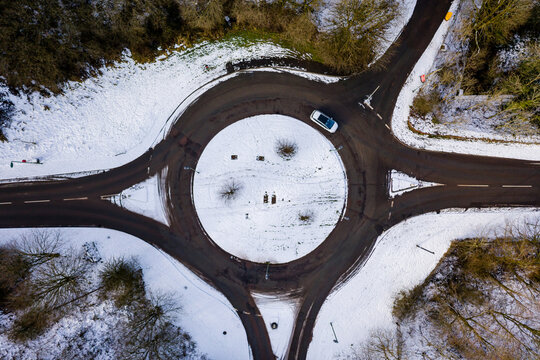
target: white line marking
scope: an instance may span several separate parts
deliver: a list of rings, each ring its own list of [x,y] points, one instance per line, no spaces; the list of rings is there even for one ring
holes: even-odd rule
[[[392,200],[391,203],[391,208],[393,208],[394,202],[394,200]]]
[[[107,200],[107,198],[113,197],[117,195],[118,194],[108,194],[106,195],[102,195],[100,196],[101,200]]]
[[[67,201],[83,200],[87,200],[89,198],[87,197],[79,197],[77,198],[66,198],[62,200]]]
[[[382,118],[378,113],[376,114],[378,118],[382,120]]]
[[[34,200],[30,201],[25,201],[23,202],[29,204],[32,203],[41,203],[50,202],[50,200]]]
[[[532,185],[502,185],[503,188],[532,188]]]
[[[459,184],[456,186],[461,187],[489,187],[489,185],[482,184],[478,185],[478,184],[473,185],[465,184]]]
[[[387,125],[389,124],[385,124],[385,127],[389,130],[391,130],[389,126]]]
[[[389,220],[391,216],[391,212],[389,212],[388,216],[388,220]]]
[[[7,205],[12,204],[12,202],[0,202],[0,205]]]

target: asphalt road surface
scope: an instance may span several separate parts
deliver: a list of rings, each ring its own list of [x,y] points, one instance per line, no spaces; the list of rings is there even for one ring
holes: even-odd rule
[[[289,74],[247,71],[217,85],[202,95],[177,119],[166,139],[131,163],[97,175],[62,181],[40,181],[0,185],[0,227],[89,226],[105,227],[130,233],[163,250],[180,261],[225,295],[237,311],[244,326],[255,359],[274,359],[268,334],[262,317],[250,294],[251,290],[270,293],[288,292],[302,300],[289,347],[288,359],[305,359],[318,312],[330,291],[364,260],[382,231],[411,216],[451,207],[540,206],[540,166],[534,162],[423,151],[407,147],[398,141],[388,128],[397,97],[408,75],[434,35],[450,5],[451,0],[419,0],[409,23],[383,58],[387,68],[374,66],[372,70],[333,84],[323,84]],[[265,279],[266,265],[233,259],[206,237],[200,226],[191,198],[192,171],[183,167],[195,168],[204,147],[221,129],[238,120],[260,114],[284,114],[302,120],[314,127],[308,116],[314,108],[332,115],[340,125],[338,132],[327,137],[339,150],[347,171],[349,191],[345,214],[350,220],[339,222],[326,241],[309,254],[295,261],[269,266],[269,279]],[[167,195],[169,227],[151,219],[126,210],[107,201],[108,195],[116,194],[156,174],[162,179],[163,193]],[[392,168],[424,180],[445,185],[412,191],[392,200],[387,195],[388,173]],[[372,102],[373,110],[357,105],[379,85]]]

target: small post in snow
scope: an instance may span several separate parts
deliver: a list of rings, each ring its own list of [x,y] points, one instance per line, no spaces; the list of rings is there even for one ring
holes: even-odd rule
[[[427,249],[417,244],[416,247],[417,247],[423,250],[432,254],[436,254],[434,252]]]
[[[330,325],[332,329],[334,337],[334,343],[338,343],[338,340],[334,329],[333,326],[332,322],[330,322]]]
[[[267,262],[266,264],[267,264],[265,276],[265,280],[268,280],[269,278],[269,264],[271,263]]]
[[[193,168],[189,166],[184,166],[183,169],[186,170],[191,170],[195,172],[195,173],[199,173],[199,171],[198,171]]]

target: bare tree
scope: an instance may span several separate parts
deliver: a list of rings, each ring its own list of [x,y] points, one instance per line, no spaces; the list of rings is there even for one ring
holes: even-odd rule
[[[243,184],[233,179],[229,179],[222,187],[219,192],[219,195],[221,199],[222,199],[226,202],[236,199],[243,187]]]
[[[14,244],[14,248],[16,248],[18,253],[27,261],[30,267],[35,267],[43,264],[53,259],[60,257],[60,252],[63,246],[63,240],[60,232],[58,231],[40,229],[37,229],[21,234]]]
[[[128,341],[126,350],[127,352],[126,356],[131,359],[183,359],[195,351],[195,345],[189,335],[173,324],[179,308],[170,295],[160,294],[150,295],[150,299],[140,304],[130,315],[130,319],[128,324],[127,337]]]

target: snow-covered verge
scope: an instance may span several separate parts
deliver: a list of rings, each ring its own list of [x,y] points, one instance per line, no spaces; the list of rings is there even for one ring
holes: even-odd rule
[[[157,175],[156,175],[123,191],[119,194],[106,194],[113,196],[104,197],[113,203],[128,210],[154,219],[166,225],[170,225],[164,208],[165,205],[159,193],[160,188],[158,183],[159,179]]]
[[[224,250],[238,257],[258,262],[282,263],[294,260],[307,254],[323,242],[341,218],[347,197],[347,180],[344,166],[337,151],[329,140],[318,131],[301,121],[281,115],[260,115],[241,120],[230,125],[221,131],[208,143],[198,161],[193,180],[193,201],[201,224],[211,239]],[[290,157],[278,154],[279,146],[288,146],[292,152]]]
[[[408,78],[398,97],[392,118],[392,132],[400,141],[412,147],[429,150],[460,153],[523,159],[528,160],[540,160],[540,145],[515,143],[502,143],[478,140],[470,140],[448,139],[434,137],[429,134],[420,134],[410,130],[408,120],[412,103],[414,98],[423,85],[420,79],[421,74],[430,74],[436,57],[442,45],[449,28],[455,25],[455,14],[450,21],[443,21],[431,42],[415,66]],[[471,124],[467,124],[468,128],[456,127],[458,136],[463,136],[463,131],[467,130],[468,136],[472,136]],[[460,0],[455,0],[451,6],[450,11],[454,13],[458,10]],[[517,139],[507,136],[501,138],[512,141]],[[475,137],[481,137],[477,133]],[[535,140],[529,139],[530,143]]]
[[[393,329],[394,323],[391,312],[395,296],[402,290],[407,290],[422,282],[435,267],[448,248],[452,240],[477,236],[493,237],[492,229],[499,229],[510,223],[529,218],[538,218],[540,214],[538,209],[521,209],[466,210],[444,210],[439,214],[431,213],[414,217],[396,225],[380,235],[370,256],[353,277],[328,296],[318,315],[308,353],[308,359],[351,358],[353,347],[369,339],[371,332],[376,329]],[[329,322],[332,322],[338,341],[334,343],[334,336]]]
[[[226,298],[199,278],[177,261],[137,238],[130,235],[112,230],[95,228],[63,228],[57,229],[68,245],[78,250],[86,242],[95,242],[103,260],[122,257],[127,258],[134,257],[142,265],[144,282],[151,293],[173,293],[181,309],[178,318],[178,325],[191,336],[201,354],[207,354],[210,359],[250,359],[251,355],[244,328],[238,316]],[[73,315],[67,317],[26,347],[14,344],[8,340],[5,334],[0,334],[0,354],[16,354],[19,350],[29,358],[57,359],[67,345],[62,341],[82,332],[89,334],[87,346],[95,345],[101,347],[107,347],[101,341],[106,334],[114,331],[115,323],[121,319],[107,316],[112,313],[112,303],[97,303],[87,309],[80,309]],[[0,239],[4,242],[25,233],[28,229],[0,229]],[[3,316],[0,321],[10,321]],[[105,355],[99,359],[108,359]],[[12,359],[21,359],[16,356]]]
[[[235,74],[226,75],[225,63],[262,57],[295,56],[291,51],[267,42],[248,43],[233,40],[218,42],[205,42],[186,50],[180,48],[162,55],[153,62],[144,64],[136,63],[127,51],[122,61],[100,69],[100,75],[82,82],[68,82],[63,89],[63,94],[44,96],[36,92],[29,94],[9,94],[7,99],[14,104],[11,124],[3,130],[9,142],[0,142],[0,178],[4,179],[79,172],[116,167],[133,160],[162,138],[174,117],[206,89]],[[293,72],[298,75],[321,81],[336,81],[331,77],[322,77],[298,71]],[[41,160],[41,165],[15,163],[12,169],[9,162],[24,160],[30,161]]]
[[[299,306],[298,300],[289,298],[285,295],[270,295],[255,293],[251,293],[263,318],[269,335],[274,355],[279,359],[284,359],[287,354],[288,348],[291,338]]]
[[[390,198],[393,198],[407,192],[420,188],[435,186],[441,185],[441,184],[419,180],[404,173],[395,170],[391,170],[388,176],[389,178],[388,184],[390,185],[388,190]]]

